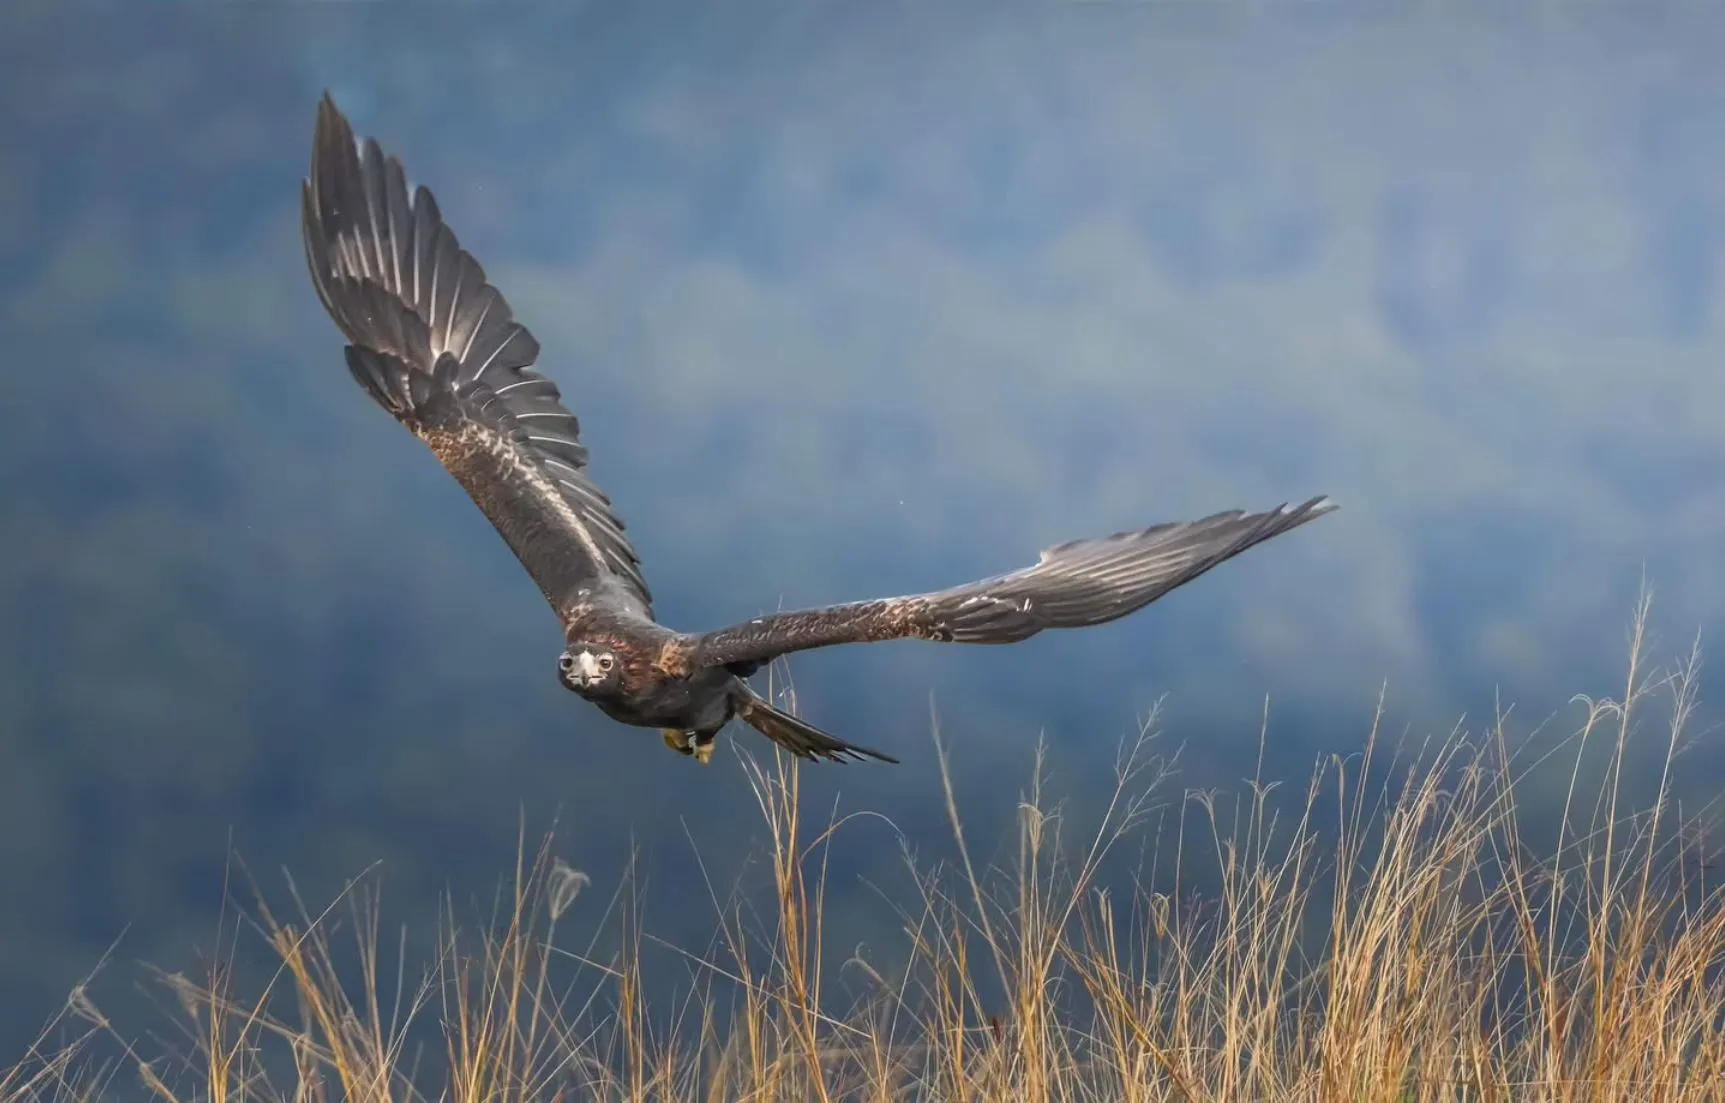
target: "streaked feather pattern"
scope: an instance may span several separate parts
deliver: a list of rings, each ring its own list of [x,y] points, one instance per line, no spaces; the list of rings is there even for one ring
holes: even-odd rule
[[[575,589],[547,583],[552,576],[590,587],[607,574],[620,580],[650,616],[651,596],[638,556],[608,498],[590,478],[578,418],[562,404],[557,384],[533,369],[541,348],[443,220],[431,191],[420,185],[410,199],[402,165],[372,138],[358,145],[349,124],[326,94],[319,107],[311,173],[302,190],[303,240],[318,298],[353,347],[376,355],[349,355],[350,370],[370,394],[410,428],[418,388],[387,379],[391,364],[440,381],[454,416],[469,419],[501,449],[518,452],[518,462],[499,465],[493,477],[517,480],[509,488],[476,481],[452,470],[499,530],[543,530],[522,546],[505,536],[560,614],[573,602]],[[496,515],[505,498],[515,510],[538,510],[546,516],[536,523]],[[584,572],[569,561],[592,560]],[[558,500],[535,502],[540,493]]]
[[[753,667],[789,652],[839,644],[907,638],[974,644],[1004,644],[1024,640],[1046,629],[1100,625],[1135,611],[1251,547],[1336,509],[1326,497],[1318,497],[1298,505],[1257,513],[1228,511],[1195,521],[1164,523],[1142,530],[1066,542],[1045,550],[1036,565],[941,591],[769,615],[706,634],[684,637],[669,665],[690,669],[718,666]]]

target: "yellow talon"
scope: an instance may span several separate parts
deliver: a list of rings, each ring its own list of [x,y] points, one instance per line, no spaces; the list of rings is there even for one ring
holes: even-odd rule
[[[706,741],[694,743],[691,751],[697,762],[703,765],[709,764],[716,748],[716,739],[710,739]]]
[[[697,753],[690,745],[689,733],[675,729],[663,729],[661,733],[663,741],[672,750],[686,757]]]

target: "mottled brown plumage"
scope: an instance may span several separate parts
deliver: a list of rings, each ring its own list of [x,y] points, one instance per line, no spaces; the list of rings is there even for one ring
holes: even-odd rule
[[[775,614],[698,636],[680,638],[662,662],[671,671],[689,671],[703,666],[761,662],[796,651],[842,643],[900,639],[986,644],[1016,643],[1049,628],[1091,626],[1122,617],[1252,546],[1333,510],[1335,506],[1322,497],[1262,513],[1224,512],[1197,521],[1164,523],[1144,530],[1064,543],[1044,551],[1038,563],[1017,571],[938,592]]]
[[[643,569],[621,519],[588,472],[588,451],[556,385],[533,369],[541,349],[473,258],[460,246],[425,186],[409,195],[403,166],[372,139],[360,144],[327,93],[319,107],[310,175],[303,188],[303,237],[315,291],[345,338],[348,370],[373,399],[422,441],[474,500],[521,562],[563,624],[566,648],[558,663],[562,683],[623,724],[661,728],[670,746],[706,762],[719,729],[738,717],[799,758],[897,760],[886,754],[844,742],[769,704],[745,680],[776,657],[809,648],[897,639],[996,644],[1021,641],[1045,629],[1102,624],[1140,608],[1246,549],[1335,509],[1325,497],[1256,514],[1236,511],[1051,547],[1034,566],[936,592],[775,614],[699,635],[676,632],[657,623]]]

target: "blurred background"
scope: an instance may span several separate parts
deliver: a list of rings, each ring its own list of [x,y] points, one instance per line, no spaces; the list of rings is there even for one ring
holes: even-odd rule
[[[537,337],[648,568],[663,619],[694,630],[785,607],[934,588],[1022,565],[1056,540],[1330,493],[1343,511],[1246,554],[1132,619],[999,650],[884,644],[800,656],[791,664],[804,712],[826,729],[900,755],[904,765],[804,769],[811,812],[878,810],[842,836],[831,891],[845,951],[881,928],[902,840],[938,850],[946,836],[931,727],[937,718],[979,846],[1010,827],[1038,739],[1075,807],[1110,785],[1116,750],[1157,704],[1185,785],[1234,784],[1256,767],[1298,789],[1319,758],[1360,751],[1382,694],[1386,734],[1419,738],[1515,705],[1521,728],[1574,726],[1572,695],[1621,693],[1628,622],[1644,579],[1656,589],[1654,658],[1677,658],[1725,617],[1725,282],[1725,73],[1716,60],[1725,14],[1707,3],[1407,5],[1393,14],[1348,4],[614,4],[327,3],[102,5],[29,0],[0,7],[0,335],[0,1040],[14,1053],[117,938],[111,1000],[131,999],[136,960],[187,969],[212,939],[233,852],[271,888],[290,870],[314,908],[378,862],[390,916],[429,936],[439,896],[487,898],[512,867],[518,840],[558,828],[558,853],[610,893],[632,852],[651,876],[649,922],[667,938],[703,937],[713,914],[700,871],[722,886],[750,860],[759,814],[734,748],[767,746],[745,728],[704,771],[559,688],[557,623],[495,533],[433,458],[355,386],[305,272],[298,211],[317,98],[327,87],[356,126],[402,158]],[[1725,782],[1706,707],[1678,786],[1700,800]]]

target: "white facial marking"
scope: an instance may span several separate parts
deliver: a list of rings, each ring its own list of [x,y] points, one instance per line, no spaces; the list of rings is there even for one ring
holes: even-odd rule
[[[575,656],[575,672],[579,677],[589,680],[597,680],[601,673],[598,660],[591,651],[584,649]]]

